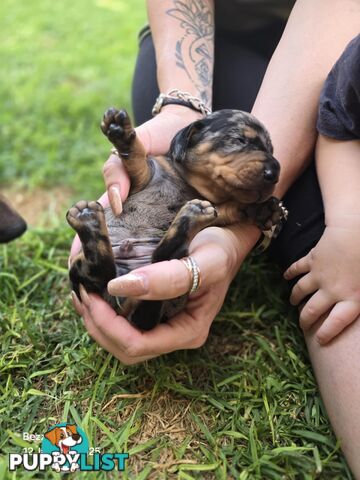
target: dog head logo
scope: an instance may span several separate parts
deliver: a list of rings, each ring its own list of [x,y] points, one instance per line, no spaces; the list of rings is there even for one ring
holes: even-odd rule
[[[80,467],[75,460],[71,463],[68,462],[72,459],[78,458],[78,454],[84,453],[88,455],[89,445],[85,432],[75,424],[63,423],[56,425],[45,433],[42,443],[41,452],[53,455],[54,461],[52,468],[57,471],[74,471]],[[64,460],[63,464],[59,461]]]
[[[78,433],[76,424],[67,424],[64,426],[57,426],[52,429],[45,434],[45,438],[47,438],[53,445],[57,446],[60,452],[66,455],[76,445],[80,444],[82,441],[82,436]]]

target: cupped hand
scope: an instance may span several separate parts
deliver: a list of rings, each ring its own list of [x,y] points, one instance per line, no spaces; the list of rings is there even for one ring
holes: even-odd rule
[[[321,345],[329,342],[360,316],[360,247],[359,240],[360,228],[350,226],[348,220],[344,223],[337,221],[335,225],[327,226],[317,245],[305,256],[290,266],[283,275],[287,280],[303,275],[293,288],[291,294],[290,301],[294,306],[303,303],[300,315],[300,327],[306,331],[315,325],[318,320],[325,317],[325,319],[316,333],[316,338]]]
[[[98,296],[81,291],[81,303],[73,293],[73,299],[76,310],[83,317],[85,325],[91,337],[104,348],[125,364],[135,364],[174,350],[198,348],[206,341],[211,324],[221,307],[230,284],[252,244],[245,233],[242,239],[235,228],[225,228],[209,227],[198,234],[191,244],[190,252],[199,266],[201,273],[201,286],[199,291],[190,298],[184,310],[166,323],[159,324],[152,330],[144,332],[137,330],[124,318],[116,314],[114,310]],[[114,279],[108,285],[108,292],[113,295],[130,296],[140,299],[164,299],[177,297],[189,292],[191,277],[182,261],[172,260],[149,265],[138,269],[125,276]]]

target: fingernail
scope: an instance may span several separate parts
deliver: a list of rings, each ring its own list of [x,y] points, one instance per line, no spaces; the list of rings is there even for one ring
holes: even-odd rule
[[[110,205],[115,216],[119,216],[122,212],[122,204],[120,186],[118,185],[113,185],[108,189],[108,194]]]
[[[128,274],[110,281],[108,284],[108,290],[111,295],[115,295],[119,296],[121,295],[132,296],[136,296],[146,294],[148,291],[148,283],[147,279],[144,275],[132,273]]]
[[[81,305],[80,301],[77,296],[75,292],[76,291],[71,291],[71,298],[75,308],[78,309],[82,308],[81,307]]]
[[[86,291],[86,290],[82,284],[80,284],[79,287],[80,295],[82,303],[86,306],[89,307],[91,302],[87,292]]]

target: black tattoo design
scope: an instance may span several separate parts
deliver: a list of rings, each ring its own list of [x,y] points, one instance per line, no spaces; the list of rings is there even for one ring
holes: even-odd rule
[[[212,85],[213,53],[213,39],[214,35],[213,12],[208,3],[203,0],[173,0],[174,8],[167,10],[168,15],[178,20],[185,32],[183,37],[177,41],[175,51],[176,65],[185,71],[188,76],[199,92],[202,100],[207,106],[210,106],[211,91]],[[191,63],[187,64],[184,58],[184,52],[186,49]]]

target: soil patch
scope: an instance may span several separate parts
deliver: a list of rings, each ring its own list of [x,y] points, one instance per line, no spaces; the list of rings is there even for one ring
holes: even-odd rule
[[[1,188],[1,192],[5,195],[10,204],[23,216],[29,226],[36,227],[49,227],[54,226],[65,220],[65,214],[72,203],[73,193],[71,189],[67,187],[58,187],[50,189],[39,188],[31,189],[20,189],[16,187]]]

